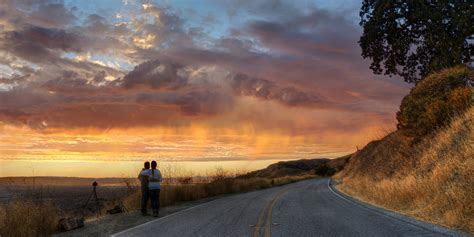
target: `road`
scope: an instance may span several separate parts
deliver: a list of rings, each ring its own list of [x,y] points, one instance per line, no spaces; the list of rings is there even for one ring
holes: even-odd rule
[[[152,221],[121,232],[114,235],[118,237],[125,236],[264,236],[402,236],[457,236],[461,234],[440,227],[410,219],[403,216],[360,203],[339,193],[329,186],[330,179],[312,179],[273,188],[223,197]]]

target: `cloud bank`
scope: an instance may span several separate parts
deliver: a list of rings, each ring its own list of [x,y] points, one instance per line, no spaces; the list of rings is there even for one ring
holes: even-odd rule
[[[78,2],[36,1],[17,1],[7,0],[0,3],[0,123],[20,127],[25,127],[41,132],[72,129],[91,128],[101,130],[143,128],[180,128],[198,125],[218,130],[253,127],[252,133],[277,133],[292,136],[318,136],[320,140],[334,138],[336,133],[352,142],[358,134],[383,124],[392,123],[394,114],[403,95],[407,92],[408,86],[394,79],[371,75],[367,62],[361,59],[357,41],[361,31],[354,20],[335,10],[324,9],[316,5],[302,6],[285,1],[237,1],[212,3],[222,11],[204,14],[191,8],[187,10],[162,3],[141,4],[137,2],[124,4],[108,11],[87,12]]]

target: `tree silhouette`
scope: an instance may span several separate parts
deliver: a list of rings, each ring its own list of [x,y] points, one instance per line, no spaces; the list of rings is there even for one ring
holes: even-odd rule
[[[419,1],[415,0],[403,1],[381,0],[364,0],[360,13],[361,20],[360,24],[363,28],[363,34],[358,42],[362,49],[362,57],[373,59],[370,67],[375,74],[396,75],[403,77],[406,82],[415,83],[422,79],[430,72],[460,64],[471,64],[474,53],[473,37],[474,31],[474,1],[468,0],[452,1],[444,0],[425,0]]]

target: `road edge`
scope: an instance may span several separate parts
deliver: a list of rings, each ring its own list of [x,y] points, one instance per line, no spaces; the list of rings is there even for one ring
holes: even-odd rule
[[[363,201],[356,198],[348,195],[340,191],[334,186],[331,178],[328,178],[328,188],[335,194],[341,198],[347,201],[365,208],[377,213],[390,217],[427,230],[440,234],[451,236],[462,237],[469,237],[473,236],[468,233],[458,230],[454,229],[450,229],[446,227],[431,223],[415,219],[414,218],[391,210],[385,209]]]
[[[204,205],[211,203],[217,200],[219,198],[215,198],[217,199],[210,200],[206,202],[196,205],[192,206],[176,212],[155,219],[132,227],[110,235],[111,237],[115,237],[124,233],[131,230],[144,226],[157,222],[170,217],[178,214],[179,213],[185,212]]]

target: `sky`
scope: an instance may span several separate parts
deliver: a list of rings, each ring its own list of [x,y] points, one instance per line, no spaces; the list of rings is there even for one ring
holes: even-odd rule
[[[37,175],[98,177],[128,175],[140,168],[142,161],[149,160],[172,163],[198,173],[220,166],[232,169],[253,170],[281,160],[327,157],[332,158],[348,154],[395,128],[395,115],[401,100],[410,87],[399,78],[371,74],[368,60],[363,59],[357,42],[361,34],[358,15],[361,3],[357,1],[272,1],[228,0],[178,1],[102,0],[98,1],[2,0],[0,8],[0,176],[26,176]]]

